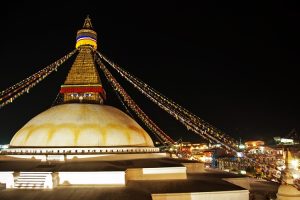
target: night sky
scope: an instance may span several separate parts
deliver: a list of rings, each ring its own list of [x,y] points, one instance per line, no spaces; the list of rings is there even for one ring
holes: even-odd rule
[[[264,5],[251,3],[241,5],[225,1],[215,2],[197,1],[197,4],[181,4],[171,1],[167,3],[138,1],[139,3],[120,3],[116,1],[110,4],[90,1],[72,1],[55,3],[49,1],[38,4],[25,1],[21,3],[1,3],[0,23],[1,49],[0,58],[1,62],[0,91],[36,72],[74,49],[76,33],[82,26],[85,17],[89,13],[95,30],[98,34],[98,49],[112,60],[154,88],[200,117],[237,139],[270,139],[274,136],[285,136],[294,128],[300,130],[299,60],[300,46],[300,10],[298,6],[272,2]],[[72,64],[73,58],[57,72],[51,75],[25,95],[0,110],[0,144],[8,143],[15,132],[34,116],[50,107],[56,96]],[[135,100],[152,119],[175,140],[182,139],[186,141],[201,141],[200,137],[186,130],[178,123],[145,98],[124,81],[120,81]],[[116,99],[112,90],[101,75],[109,99],[107,104],[122,108]]]

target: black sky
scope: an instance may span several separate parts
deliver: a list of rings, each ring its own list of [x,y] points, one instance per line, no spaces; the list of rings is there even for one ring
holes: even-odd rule
[[[285,135],[293,128],[300,130],[299,60],[300,34],[300,10],[298,6],[272,2],[263,4],[250,3],[242,5],[225,1],[221,3],[210,1],[199,1],[195,4],[169,2],[165,3],[151,1],[147,3],[143,1],[122,3],[115,1],[109,4],[105,1],[71,1],[55,3],[52,1],[37,3],[23,2],[1,3],[0,25],[1,47],[1,56],[0,91],[23,79],[74,49],[76,32],[81,28],[84,19],[89,13],[98,36],[98,44],[101,51],[124,68],[181,105],[235,138],[250,139],[267,139],[277,135]],[[46,79],[27,95],[21,96],[12,104],[0,109],[0,144],[8,143],[15,132],[34,116],[50,107],[58,92],[60,86],[64,80],[72,62],[68,62],[61,70]],[[188,132],[184,128],[143,98],[128,85],[124,83],[129,92],[149,115],[174,139],[200,140],[198,136]],[[107,88],[110,99],[109,103],[121,108],[115,100],[111,89]]]

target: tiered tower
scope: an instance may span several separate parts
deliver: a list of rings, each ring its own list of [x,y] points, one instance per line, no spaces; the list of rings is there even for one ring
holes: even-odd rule
[[[63,95],[63,99],[64,103],[85,103],[102,104],[105,99],[105,92],[102,86],[100,78],[94,61],[95,53],[97,49],[97,34],[93,29],[91,21],[88,16],[85,21],[82,29],[77,32],[76,43],[76,47],[79,52],[72,66],[64,83],[61,87],[60,93]]]

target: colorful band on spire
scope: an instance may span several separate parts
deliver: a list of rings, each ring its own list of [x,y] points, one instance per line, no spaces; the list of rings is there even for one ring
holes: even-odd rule
[[[77,32],[76,43],[76,48],[78,48],[81,46],[91,46],[95,51],[97,48],[97,34],[93,29],[92,31],[92,26],[91,21],[89,17],[87,17],[84,24],[83,29],[82,29]]]

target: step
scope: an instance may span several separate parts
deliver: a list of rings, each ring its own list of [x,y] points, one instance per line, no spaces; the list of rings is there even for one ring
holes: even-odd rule
[[[44,186],[44,184],[42,183],[17,183],[16,182],[15,187],[22,186]]]
[[[19,173],[24,174],[49,174],[53,172],[41,172],[29,171],[25,172],[23,171]]]
[[[42,184],[18,184],[14,186],[14,188],[29,187],[44,188],[44,185]]]
[[[20,173],[19,177],[20,176],[35,176],[33,177],[37,176],[41,176],[42,177],[50,175],[48,174],[40,174],[36,173],[32,174],[27,173],[23,174],[25,173]]]
[[[15,186],[42,186],[45,184],[43,183],[15,183]]]
[[[18,186],[16,187],[13,188],[22,189],[44,189],[44,186]]]
[[[46,178],[53,173],[51,172],[20,172],[19,176],[15,181],[15,183],[14,188],[19,189],[44,189]]]
[[[45,177],[18,177],[17,180],[44,180],[47,178]]]
[[[26,180],[22,179],[18,179],[14,182],[45,182],[45,179],[38,179]]]
[[[23,182],[27,183],[32,182],[40,182],[44,183],[46,181],[44,180],[29,180],[31,181],[25,180],[17,180],[14,182],[18,183],[16,182]]]
[[[48,175],[49,174],[20,174],[19,176],[23,177],[27,177],[29,176],[32,177],[30,176],[35,177],[44,177]]]
[[[26,177],[22,176],[16,177],[19,179],[46,179],[46,176],[41,177],[33,176],[24,176]]]
[[[44,184],[44,181],[16,181],[15,184]]]
[[[35,179],[42,178],[43,179],[47,177],[48,176],[20,176],[17,178],[31,178]]]
[[[53,172],[20,172],[20,174],[50,174]]]

